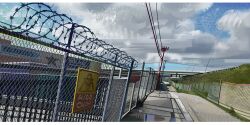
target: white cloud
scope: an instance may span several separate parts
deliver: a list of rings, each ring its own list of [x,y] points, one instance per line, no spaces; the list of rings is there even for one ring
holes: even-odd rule
[[[174,53],[168,53],[166,56],[168,60],[174,61],[177,62],[182,62],[183,60],[182,56],[180,54]]]
[[[144,59],[149,62],[159,61],[159,58],[157,54],[151,54],[156,52],[155,46],[150,25],[148,20],[146,8],[144,3],[122,4],[117,3],[113,4],[104,5],[100,4],[68,4],[57,3],[56,6],[60,11],[76,18],[81,24],[91,28],[92,30],[99,38],[104,39],[108,42],[115,45],[119,48],[120,47],[128,53],[136,58],[143,60]],[[182,44],[182,50],[185,51],[185,48],[190,47],[190,45],[197,43],[192,40],[194,39],[198,41],[201,38],[197,37],[201,34],[199,31],[195,31],[193,21],[190,19],[197,13],[205,10],[211,6],[211,4],[188,4],[175,4],[171,3],[167,4],[159,4],[159,20],[161,29],[162,39],[175,39],[176,44]],[[151,4],[152,10],[154,14],[154,19],[156,19],[155,14],[155,4]],[[171,55],[171,59],[181,61],[177,58],[173,56],[177,55]],[[172,44],[171,48],[179,49]],[[126,39],[130,39],[131,42],[126,43]],[[120,39],[118,40],[114,40],[108,41],[108,39]],[[202,44],[202,41],[198,43],[201,44]],[[73,9],[66,9],[71,8]]]
[[[217,53],[221,57],[243,58],[250,58],[250,48],[249,50],[250,44],[250,34],[249,36],[250,28],[249,22],[250,16],[250,10],[238,11],[240,10],[230,10],[222,17],[221,17],[217,23],[217,24],[219,28],[228,32],[229,32],[230,36],[226,41],[227,42],[221,42],[216,45]],[[246,54],[249,54],[249,56],[246,56]]]
[[[166,56],[167,60],[171,62],[201,64],[206,64],[209,58],[211,58],[217,61],[213,61],[213,65],[218,65],[222,63],[230,63],[222,59],[243,59],[250,58],[250,22],[249,24],[250,16],[250,10],[231,10],[224,14],[217,22],[218,28],[229,33],[230,37],[226,39],[221,39],[217,38],[211,34],[195,29],[194,18],[197,14],[207,10],[213,4],[205,3],[159,3],[158,8],[160,25],[163,45],[169,45],[170,49]],[[73,18],[78,23],[88,27],[95,33],[98,38],[102,39],[118,48],[125,51],[130,55],[141,61],[145,61],[146,63],[155,62],[159,62],[159,58],[157,54],[147,13],[146,8],[144,3],[104,3],[106,4],[98,3],[93,4],[83,3],[55,3],[53,9],[57,9],[60,13],[64,13]],[[155,21],[156,19],[155,4],[151,3],[151,5]],[[0,12],[1,17],[9,17],[9,13],[5,14]],[[39,29],[34,29],[35,33]],[[156,21],[155,23],[156,27],[158,25]]]
[[[147,53],[146,55],[145,62],[160,62],[160,58],[158,57],[158,53]]]
[[[249,11],[228,11],[218,22],[218,28],[230,33],[230,38],[222,40],[217,38],[211,34],[202,32],[202,31],[195,29],[193,18],[197,14],[210,8],[212,4],[208,3],[207,4],[203,3],[200,4],[196,3],[177,4],[173,3],[162,3],[158,5],[159,19],[163,44],[171,47],[167,55],[167,59],[171,62],[189,63],[191,62],[195,64],[199,63],[206,64],[209,58],[232,58],[236,57],[241,58],[247,58],[246,53],[249,53],[249,36],[250,25],[248,22],[250,15]],[[110,43],[123,50],[140,61],[146,61],[147,63],[159,61],[160,60],[156,51],[151,29],[147,15],[147,12],[144,3],[132,3],[98,4],[80,4],[76,3],[72,4],[68,3],[64,4],[59,3],[55,4],[59,11],[75,18],[79,23],[88,27],[100,38]],[[154,18],[156,21],[155,4],[151,3]],[[214,61],[214,63],[221,64],[221,61]],[[241,57],[243,53],[246,56]]]
[[[227,44],[220,42],[215,45],[215,49],[223,51],[227,51],[229,48],[229,46]]]

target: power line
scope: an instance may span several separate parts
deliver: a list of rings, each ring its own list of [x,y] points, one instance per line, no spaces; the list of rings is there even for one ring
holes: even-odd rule
[[[151,9],[151,4],[149,3],[148,2],[151,16],[151,18],[153,25],[153,31],[155,35],[157,44],[157,48],[160,49],[159,47],[157,35],[155,27],[154,17]]]
[[[205,74],[206,73],[208,65],[209,65],[211,58],[209,58],[209,59],[206,66],[205,70]]]
[[[159,34],[161,45],[160,49],[159,46],[157,37],[156,32],[156,31],[154,23],[154,20],[152,12],[150,2],[148,6],[147,3],[145,3],[147,10],[151,26],[155,41],[156,46],[158,53],[159,56],[161,61],[160,64],[158,75],[157,86],[156,88],[159,89],[160,75],[161,70],[163,62],[165,52],[170,49],[169,48],[169,47],[164,46],[166,47],[164,47],[162,46],[161,37],[160,31],[159,20],[157,8],[156,8],[157,13],[157,17],[158,27]],[[157,3],[156,6],[157,7]]]
[[[149,8],[147,4],[148,3],[145,3],[148,15],[151,27],[153,35],[155,42],[155,43],[157,50],[159,56],[161,57],[161,55],[158,44],[157,39],[155,32],[155,30],[153,26],[153,21],[152,14],[151,16],[152,12],[151,10],[151,14],[150,14],[149,10],[150,12],[151,8],[149,3]],[[150,10],[149,9],[150,6]]]
[[[161,47],[162,49],[162,44],[161,37],[160,28],[159,24],[160,26],[158,13],[157,2],[156,4],[156,9],[157,19],[158,27],[158,31],[160,39]]]

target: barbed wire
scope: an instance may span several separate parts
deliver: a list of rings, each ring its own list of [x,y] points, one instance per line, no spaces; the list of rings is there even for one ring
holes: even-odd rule
[[[0,28],[28,37],[59,47],[65,49],[68,43],[71,30],[73,26],[73,31],[72,40],[69,49],[80,54],[85,56],[92,57],[103,62],[107,62],[116,66],[127,68],[130,67],[131,62],[135,60],[134,68],[138,66],[138,62],[132,57],[127,55],[127,53],[118,49],[102,40],[98,39],[92,31],[88,27],[75,23],[71,18],[64,14],[60,14],[53,10],[50,6],[43,3],[21,3],[21,5],[15,8],[15,12],[10,16],[10,21],[6,22],[0,21]],[[114,60],[117,55],[117,61]]]

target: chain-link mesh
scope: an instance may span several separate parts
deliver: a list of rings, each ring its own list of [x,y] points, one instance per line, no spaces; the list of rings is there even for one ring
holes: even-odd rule
[[[147,84],[148,80],[149,72],[148,71],[144,71],[142,75],[141,82],[140,80],[141,84],[139,92],[139,100],[142,100],[144,98]]]
[[[129,82],[128,91],[126,97],[125,103],[124,107],[125,105],[123,112],[123,114],[127,113],[130,109],[131,108],[130,105],[132,102],[131,103],[132,100],[134,88],[135,83]]]
[[[213,101],[218,102],[219,100],[220,92],[221,86],[220,88],[220,83],[219,83],[213,82],[215,83],[211,83],[208,91],[208,98]]]
[[[62,57],[63,51],[58,50],[34,43],[4,34],[0,34],[1,38],[5,41],[0,43],[1,51],[0,61],[1,69],[0,87],[1,89],[1,118],[0,116],[1,121],[50,121],[53,110],[55,99],[59,78],[61,65],[63,56]]]
[[[1,34],[1,41],[0,45],[1,51],[1,65],[0,69],[1,71],[0,86],[1,94],[0,121],[52,121],[55,105],[58,87],[59,85],[63,62],[65,52],[46,46],[38,44],[28,40],[21,39],[5,34]],[[110,81],[110,74],[112,67],[111,65],[103,64],[100,73],[100,77],[97,85],[97,89],[94,107],[91,112],[83,113],[72,113],[72,104],[75,88],[78,68],[91,69],[91,65],[94,61],[80,56],[69,53],[65,65],[65,71],[62,82],[61,87],[56,115],[57,121],[99,121],[103,120],[103,114],[107,92],[108,90],[110,94],[108,98],[106,114],[104,121],[119,121],[121,116],[118,116],[122,110],[121,106],[123,102],[122,97],[126,89],[124,88],[129,77],[123,75],[129,72],[126,69],[122,71],[121,78],[115,75],[109,91],[108,88]],[[153,90],[153,87],[156,83],[156,77],[154,72],[144,71],[142,76],[141,71],[134,70],[135,74],[139,79],[135,82],[129,82],[123,113],[123,115],[135,107],[138,99],[142,99]]]
[[[128,93],[127,91],[125,106],[123,112],[123,114],[125,114],[135,107],[137,102],[138,97],[137,99],[139,89],[140,77],[141,72],[136,70],[135,70],[130,74],[132,74],[129,80]]]
[[[0,111],[0,121],[52,121],[53,110],[55,106],[56,97],[61,70],[62,61],[64,52],[52,48],[13,37],[5,34],[1,34],[1,39],[0,48],[1,52],[0,75],[0,91],[1,96],[0,100],[1,104]],[[110,69],[110,65],[103,66],[100,72],[100,78],[97,84],[97,89],[94,108],[93,108],[92,112],[86,113],[71,113],[71,110],[76,80],[77,68],[79,67],[89,69],[92,61],[76,55],[70,54],[68,55],[66,71],[61,88],[57,117],[57,121],[98,121],[102,120],[103,107],[109,81]]]
[[[157,76],[156,72],[154,72],[154,76],[153,83],[151,91],[155,90],[156,89],[157,81],[158,81],[157,78],[158,74]]]
[[[0,86],[0,121],[72,121],[119,121],[124,114],[132,109],[136,106],[138,99],[144,99],[153,89],[156,83],[152,72],[148,71],[143,72],[134,70],[137,76],[141,78],[136,81],[130,76],[132,69],[136,67],[138,62],[125,52],[118,49],[95,37],[94,33],[87,27],[74,23],[72,19],[63,14],[59,14],[51,9],[48,5],[41,3],[29,3],[18,6],[10,17],[10,21],[5,22],[6,20],[0,21]],[[72,113],[72,108],[77,79],[78,68],[97,71],[99,74],[94,101],[94,105],[91,111],[82,113]],[[113,68],[123,68],[122,73],[117,73]],[[19,16],[25,13],[27,14],[22,18],[23,23],[19,24],[21,19]],[[40,29],[36,30],[37,26]]]
[[[132,71],[133,76],[130,78],[135,78],[135,80],[131,82],[134,82],[134,89],[132,99],[131,106],[132,110],[135,106],[136,107],[137,100],[139,95],[140,85],[140,81],[141,71],[136,71],[136,69],[133,73]]]
[[[120,119],[121,107],[123,102],[123,98],[122,97],[125,91],[124,90],[125,85],[127,80],[126,78],[114,78],[112,82],[112,84],[109,91],[110,91],[110,92],[107,104],[107,109],[105,113],[106,114],[104,118],[104,121],[119,121]]]
[[[123,111],[122,116],[124,116],[135,107],[138,101],[143,102],[143,101],[147,95],[154,91],[152,86],[155,86],[156,83],[153,78],[155,74],[152,69],[146,70],[143,69],[142,71],[135,71],[137,70],[132,71],[132,75],[130,78],[129,82],[128,91],[126,97],[125,103]]]
[[[84,59],[82,57],[71,54],[70,54],[68,59],[72,61],[68,61],[67,66],[68,66],[65,74],[65,78],[61,87],[60,99],[58,109],[58,118],[57,116],[58,121],[101,121],[102,119],[102,114],[104,106],[104,102],[107,91],[107,89],[109,82],[109,75],[111,71],[110,68],[112,66],[105,64],[101,64],[102,67],[100,71],[100,75],[99,79],[97,83],[96,93],[94,106],[91,112],[81,113],[71,113],[72,109],[71,108],[73,104],[72,100],[73,100],[74,93],[75,89],[76,81],[77,75],[76,77],[78,67],[92,70],[96,70],[91,68],[91,63],[95,63],[93,61]],[[71,77],[66,77],[69,76]]]
[[[149,76],[148,81],[146,89],[146,92],[145,92],[147,96],[150,92],[150,91],[153,81],[153,75],[152,71],[150,71],[149,75],[148,78]]]

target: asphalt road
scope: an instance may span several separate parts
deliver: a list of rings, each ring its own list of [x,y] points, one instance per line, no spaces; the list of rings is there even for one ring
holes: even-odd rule
[[[189,113],[194,121],[203,122],[228,122],[230,121],[239,122],[240,120],[232,116],[228,113],[223,110],[210,102],[198,96],[194,95],[187,94],[181,93],[177,93],[177,94],[182,102],[186,109]]]

